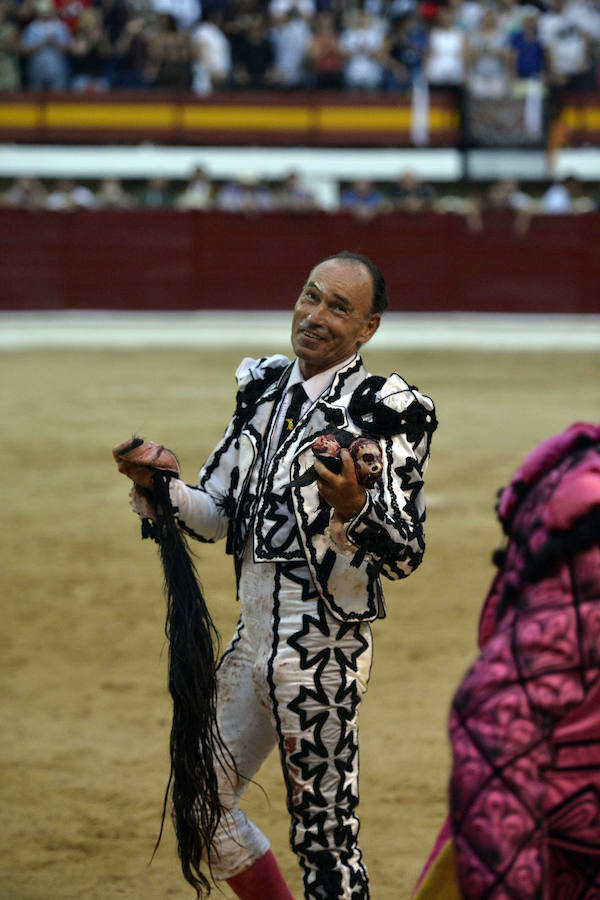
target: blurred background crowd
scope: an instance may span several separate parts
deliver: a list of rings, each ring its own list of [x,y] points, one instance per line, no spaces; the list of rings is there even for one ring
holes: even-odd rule
[[[499,98],[534,81],[552,92],[597,90],[599,82],[600,6],[596,0],[466,0],[199,0],[0,0],[0,91],[39,90],[102,92],[122,89],[191,91],[203,96],[222,89],[409,91],[419,81],[434,89],[466,90],[477,97]]]
[[[267,181],[250,172],[230,181],[215,181],[203,167],[196,167],[188,182],[158,178],[124,182],[114,176],[83,183],[68,179],[45,180],[33,177],[20,177],[5,185],[0,197],[0,206],[32,211],[121,210],[133,209],[220,212],[254,215],[278,211],[298,214],[322,211],[317,198],[303,182],[298,173],[292,171],[281,181]],[[447,185],[443,189],[420,178],[415,171],[403,171],[394,182],[377,182],[365,178],[339,184],[337,212],[347,212],[364,223],[386,213],[458,213],[464,215],[470,230],[477,231],[483,226],[482,217],[485,210],[505,210],[514,213],[515,230],[525,233],[534,215],[563,215],[592,213],[600,210],[600,195],[597,184],[584,183],[573,177],[526,189],[513,178],[501,179],[484,187],[461,192]]]
[[[596,93],[600,85],[600,0],[274,0],[0,0],[0,89],[8,99],[17,92],[66,92],[97,95],[134,91],[148,95],[161,90],[203,97],[219,91],[332,91],[353,96],[409,96],[414,116],[419,101],[440,90],[453,95],[460,122],[458,147],[520,144],[532,137],[535,146],[548,148],[563,98]],[[278,211],[300,213],[322,211],[321,199],[299,170],[270,181],[263,172],[239,170],[231,179],[219,180],[202,164],[176,178],[119,178],[112,176],[80,181],[73,177],[0,177],[0,207],[53,211],[152,209],[217,211],[250,214]],[[599,182],[570,177],[532,181],[491,175],[485,183],[429,183],[413,171],[400,170],[394,180],[383,181],[374,171],[352,181],[337,181],[327,212],[347,212],[363,222],[394,212],[460,213],[472,231],[481,230],[486,210],[511,210],[517,232],[526,233],[535,215],[591,213],[600,210]]]

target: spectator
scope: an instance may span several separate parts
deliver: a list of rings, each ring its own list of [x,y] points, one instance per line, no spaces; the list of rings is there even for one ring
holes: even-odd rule
[[[487,208],[494,210],[506,210],[514,212],[514,230],[517,235],[523,236],[528,232],[534,210],[533,198],[522,190],[516,179],[506,178],[496,182],[490,187],[487,197]]]
[[[111,48],[107,33],[104,27],[99,9],[95,7],[83,10],[77,21],[75,34],[71,43],[70,51],[72,75],[71,82],[72,89],[76,91],[86,91],[103,92],[109,89],[110,85],[107,75],[107,69],[111,53]]]
[[[595,90],[592,68],[592,42],[590,38],[570,16],[566,0],[554,0],[551,10],[541,15],[539,22],[539,36],[546,50],[551,83],[561,91]]]
[[[260,0],[228,0],[227,4],[222,11],[222,21],[221,26],[230,44],[233,65],[237,59],[240,43],[254,23],[256,15],[265,20],[264,3]]]
[[[61,91],[68,87],[70,72],[68,55],[71,43],[71,34],[68,28],[58,17],[51,0],[36,0],[34,10],[34,18],[24,29],[21,40],[20,49],[26,61],[27,86],[32,90],[47,89]]]
[[[545,191],[540,199],[540,212],[543,214],[569,214],[573,211],[571,196],[566,183],[561,181],[556,181]]]
[[[75,34],[77,27],[77,23],[81,15],[86,9],[90,9],[93,4],[93,0],[52,0],[53,7],[59,18],[68,28],[71,34]]]
[[[400,90],[409,90],[420,75],[427,44],[427,33],[420,23],[417,17],[411,14],[398,19],[393,23],[390,31],[385,40],[382,58],[384,69],[382,88],[389,91]]]
[[[127,23],[132,14],[129,11],[128,0],[97,0],[95,5],[100,12],[105,30],[106,30],[111,47],[114,47]]]
[[[430,86],[436,88],[460,88],[463,84],[465,76],[466,34],[456,26],[451,8],[440,7],[437,17],[430,31],[425,63],[425,76]]]
[[[39,211],[45,208],[46,202],[46,190],[38,178],[27,176],[23,176],[18,178],[2,196],[2,204],[3,206],[32,211]]]
[[[484,12],[480,29],[468,35],[466,54],[467,77],[466,82],[470,95],[483,98],[500,98],[508,95],[511,77],[511,53],[503,33],[499,27],[496,13],[490,8]]]
[[[459,194],[455,195],[445,194],[439,197],[435,204],[435,211],[441,214],[454,214],[462,217],[469,231],[474,234],[483,232],[484,222],[483,216],[485,207],[485,198],[480,188],[473,188],[465,195]]]
[[[470,35],[478,31],[481,27],[482,20],[485,13],[485,6],[478,0],[450,0],[448,6],[453,10],[454,24],[468,35]]]
[[[257,15],[252,18],[250,26],[247,31],[240,35],[235,45],[236,49],[233,58],[233,82],[236,87],[254,89],[265,89],[273,83],[274,77],[274,55],[273,46],[269,36],[262,16]]]
[[[314,196],[301,182],[298,173],[294,172],[290,172],[284,181],[278,193],[278,208],[283,211],[296,213],[307,212],[314,212],[317,208]]]
[[[185,188],[175,199],[175,208],[180,211],[197,210],[207,210],[211,208],[213,187],[205,169],[201,166],[197,166],[194,171]]]
[[[581,31],[589,36],[596,43],[600,42],[600,4],[595,0],[569,0],[568,9],[568,18],[571,23],[576,25]]]
[[[46,201],[46,209],[51,211],[72,212],[79,210],[90,210],[96,208],[96,199],[93,192],[87,186],[76,184],[72,179],[61,179],[54,188],[48,195]]]
[[[328,9],[317,14],[314,21],[312,38],[308,53],[307,63],[310,71],[310,85],[318,90],[339,90],[343,88],[344,82],[344,69],[345,59],[340,47],[340,37],[336,28],[333,14]]]
[[[141,206],[147,209],[165,209],[170,208],[172,204],[172,200],[168,182],[165,178],[158,176],[150,179],[145,186],[141,195]]]
[[[148,67],[149,51],[149,36],[144,18],[140,15],[133,15],[126,23],[114,47],[113,87],[128,89],[142,89],[150,87]]]
[[[216,206],[219,210],[232,213],[242,213],[250,215],[258,213],[273,211],[276,207],[276,202],[273,193],[267,185],[260,181],[254,173],[248,173],[239,179],[228,182],[222,187],[217,196]]]
[[[10,0],[1,0],[0,5],[0,91],[18,91],[21,86],[21,74],[19,58],[19,31],[11,15],[11,5]]]
[[[354,217],[363,222],[370,221],[386,209],[385,199],[381,191],[377,189],[371,180],[365,179],[357,179],[341,193],[340,202],[340,209],[351,213]]]
[[[116,177],[105,177],[101,182],[96,198],[97,202],[97,208],[107,210],[122,210],[133,209],[138,205],[135,197],[124,189],[120,180]]]
[[[145,74],[151,85],[157,88],[179,91],[187,91],[191,89],[192,83],[192,66],[194,58],[194,48],[192,38],[188,31],[178,30],[177,21],[172,14],[164,13],[157,16],[158,31],[150,38],[148,48],[148,63]]]
[[[422,181],[416,172],[406,170],[390,187],[388,195],[392,211],[397,211],[414,213],[431,210],[435,202],[436,194],[434,187]]]
[[[594,193],[588,193],[580,179],[572,176],[566,179],[571,196],[573,212],[577,214],[593,212],[597,210],[597,201]]]
[[[385,27],[382,21],[372,16],[364,9],[354,8],[346,17],[347,23],[342,31],[340,39],[340,48],[347,60],[344,71],[344,86],[350,89],[375,90],[381,87],[384,72],[382,58],[384,49]]]
[[[488,193],[488,206],[492,209],[531,210],[533,203],[533,198],[529,195],[522,191],[517,180],[510,178],[506,178],[498,181],[492,184]]]
[[[309,26],[297,8],[293,6],[286,15],[278,17],[275,24],[271,29],[270,35],[274,57],[274,85],[280,88],[289,89],[306,87],[307,81],[306,63],[312,40],[312,33]]]
[[[545,214],[566,214],[588,212],[594,211],[595,205],[593,199],[585,195],[580,181],[574,177],[570,176],[561,181],[557,180],[545,191],[540,200],[540,213]]]
[[[544,140],[544,118],[546,102],[546,89],[548,70],[547,56],[538,34],[538,11],[535,7],[527,6],[522,8],[522,28],[511,36],[510,42],[513,52],[513,66],[517,81],[513,85],[513,96],[523,98],[522,123],[524,127],[524,138],[541,144]]]
[[[192,34],[194,50],[193,75],[192,87],[195,93],[204,95],[227,86],[230,78],[232,61],[230,43],[221,27],[222,16],[220,11],[210,11],[205,13],[203,21],[196,27]]]
[[[514,52],[514,65],[516,75],[519,79],[545,81],[547,71],[546,54],[538,35],[538,13],[535,7],[523,7],[521,28],[510,38],[510,45]]]

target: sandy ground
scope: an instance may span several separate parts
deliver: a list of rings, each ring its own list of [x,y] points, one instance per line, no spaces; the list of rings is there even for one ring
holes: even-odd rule
[[[113,467],[110,447],[136,432],[176,449],[189,482],[223,430],[233,404],[233,371],[242,355],[260,355],[260,346],[223,351],[22,351],[0,354],[0,408],[4,438],[2,595],[4,599],[1,663],[3,853],[0,857],[1,900],[155,900],[195,896],[181,876],[170,827],[151,865],[168,768],[167,752],[170,721],[161,572],[154,544],[140,541],[138,522],[127,506],[128,485]],[[396,370],[436,399],[440,426],[435,438],[429,474],[428,550],[422,568],[407,581],[387,586],[388,618],[375,626],[375,660],[369,691],[361,712],[361,843],[371,876],[373,900],[407,899],[444,814],[448,764],[446,720],[450,699],[462,673],[474,655],[477,614],[492,573],[490,552],[501,540],[493,509],[496,493],[531,446],[575,420],[598,420],[600,365],[597,353],[378,352],[364,353],[371,370],[383,374]],[[259,775],[264,792],[251,788],[247,808],[268,834],[297,899],[301,897],[299,870],[288,846],[288,824],[278,760],[274,755]],[[226,642],[237,617],[231,566],[222,546],[198,546],[198,569],[217,624]]]

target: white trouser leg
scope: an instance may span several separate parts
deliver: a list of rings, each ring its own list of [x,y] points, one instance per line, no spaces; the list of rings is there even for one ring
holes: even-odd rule
[[[232,770],[217,766],[217,772],[220,788],[221,803],[227,812],[223,817],[215,839],[215,854],[211,854],[212,871],[216,879],[226,879],[246,869],[266,853],[270,845],[267,838],[239,807],[238,803],[247,786],[278,741],[271,713],[257,699],[252,675],[255,662],[242,624],[225,654],[218,672],[218,721],[222,738],[237,765],[238,776]]]
[[[222,736],[236,762],[241,778],[221,771],[221,800],[229,812],[218,832],[216,844],[219,856],[212,865],[216,878],[228,878],[246,869],[269,849],[269,841],[238,807],[239,798],[274,746],[279,745],[292,821],[291,842],[304,871],[305,897],[311,900],[344,900],[369,897],[368,878],[357,841],[358,765],[357,710],[368,683],[372,652],[371,634],[369,624],[343,624],[330,615],[302,567],[255,564],[246,556],[240,583],[242,614],[238,630],[223,659],[218,675],[218,715]]]

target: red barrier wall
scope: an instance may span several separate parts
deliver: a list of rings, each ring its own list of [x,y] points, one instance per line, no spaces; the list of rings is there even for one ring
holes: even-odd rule
[[[600,313],[600,214],[535,218],[526,237],[516,236],[512,214],[488,213],[481,233],[470,233],[462,216],[388,214],[364,225],[345,214],[298,216],[277,213],[251,217],[214,213],[134,212],[31,213],[0,209],[0,309],[265,309],[290,308],[311,266],[324,256],[343,248],[364,253],[380,264],[388,282],[392,309],[411,311],[484,311]]]

